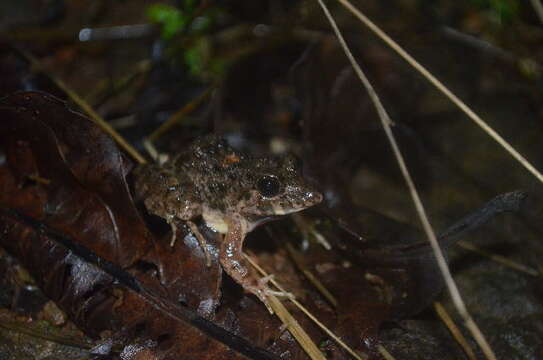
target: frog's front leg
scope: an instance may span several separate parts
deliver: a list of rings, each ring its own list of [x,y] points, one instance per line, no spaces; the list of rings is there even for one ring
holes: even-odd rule
[[[243,242],[248,231],[248,224],[241,218],[233,216],[227,219],[228,230],[221,245],[220,254],[220,261],[224,271],[238,283],[242,286],[244,290],[257,296],[266,306],[270,312],[272,312],[266,297],[270,295],[293,297],[290,293],[279,292],[271,290],[266,283],[271,279],[271,275],[259,280],[251,276],[247,268],[243,265],[244,261],[242,250]]]

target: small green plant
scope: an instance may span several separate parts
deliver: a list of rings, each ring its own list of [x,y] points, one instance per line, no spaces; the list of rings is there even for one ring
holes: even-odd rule
[[[188,14],[177,8],[166,4],[153,4],[147,10],[147,17],[153,22],[161,25],[161,36],[166,40],[170,40],[178,33],[184,29],[189,19]]]
[[[207,30],[212,22],[213,8],[207,8],[207,10],[197,16],[196,15],[198,8],[195,0],[185,0],[180,8],[165,4],[154,4],[149,6],[146,12],[149,20],[162,26],[162,30],[161,35],[165,40],[169,40],[180,33],[187,32],[191,34],[199,34]]]
[[[210,7],[198,14],[198,1],[194,0],[184,0],[179,8],[165,4],[154,4],[148,7],[146,12],[149,20],[161,26],[161,35],[162,39],[168,42],[173,54],[178,52],[180,45],[183,53],[183,60],[189,71],[193,75],[198,76],[202,75],[205,70],[206,64],[206,58],[209,53],[207,46],[207,42],[203,36],[210,29],[215,14],[217,13],[217,9]],[[176,39],[182,39],[182,41],[173,41]],[[183,38],[179,37],[182,34]]]
[[[206,54],[208,53],[208,49],[206,49],[206,41],[202,39],[203,40],[198,41],[192,46],[187,49],[184,53],[184,59],[185,63],[188,67],[191,74],[196,75],[200,74],[206,69],[204,69]]]

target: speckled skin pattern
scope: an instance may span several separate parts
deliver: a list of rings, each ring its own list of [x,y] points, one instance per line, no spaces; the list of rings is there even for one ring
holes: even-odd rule
[[[135,188],[137,196],[143,200],[148,211],[165,219],[170,223],[175,219],[187,221],[202,216],[207,225],[218,232],[226,234],[220,251],[220,260],[224,270],[248,291],[256,294],[262,299],[264,289],[245,278],[247,271],[242,265],[242,244],[246,234],[261,223],[278,216],[296,212],[317,204],[322,201],[322,195],[305,182],[295,159],[289,156],[281,159],[269,158],[252,158],[238,152],[232,148],[221,138],[214,136],[207,136],[197,140],[185,151],[174,157],[161,167],[157,165],[145,165],[137,169],[136,174]],[[268,180],[268,192],[261,188],[262,179]]]

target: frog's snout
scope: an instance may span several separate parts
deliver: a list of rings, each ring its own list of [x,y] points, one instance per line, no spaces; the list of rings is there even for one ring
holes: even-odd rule
[[[304,200],[305,206],[303,207],[308,207],[316,205],[322,202],[323,198],[323,197],[322,193],[316,190],[309,190],[305,192],[304,196]]]
[[[321,203],[323,200],[323,194],[321,192],[317,191],[313,191],[311,196],[313,197],[314,201],[314,205]]]

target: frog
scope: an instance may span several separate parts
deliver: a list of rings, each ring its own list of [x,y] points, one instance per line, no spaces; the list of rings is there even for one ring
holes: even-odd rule
[[[298,159],[292,155],[281,157],[255,157],[249,156],[233,148],[221,136],[209,135],[197,139],[185,150],[174,156],[161,165],[151,164],[140,166],[136,171],[135,187],[136,196],[142,200],[148,212],[164,219],[172,227],[172,236],[170,245],[174,246],[178,222],[184,222],[198,241],[206,257],[206,265],[211,266],[210,255],[207,251],[206,242],[195,222],[200,217],[206,226],[220,235],[219,262],[223,270],[247,292],[255,295],[269,308],[267,300],[268,295],[292,295],[270,290],[267,284],[269,277],[258,279],[251,277],[247,268],[244,264],[243,244],[247,234],[262,224],[308,208],[319,204],[324,196],[304,179]]]

